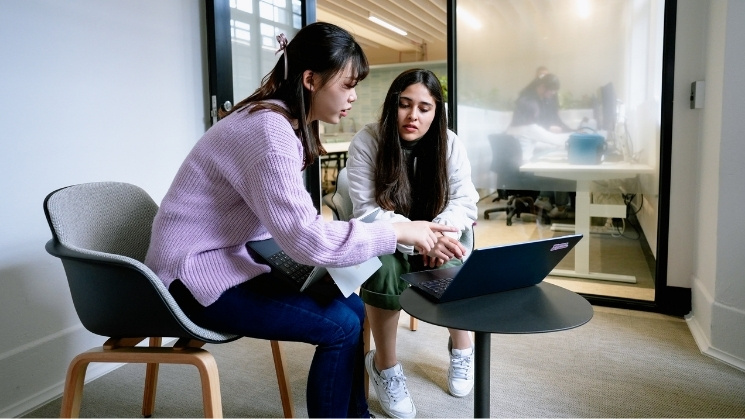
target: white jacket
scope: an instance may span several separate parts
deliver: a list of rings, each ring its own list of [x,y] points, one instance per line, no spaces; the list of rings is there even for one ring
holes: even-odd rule
[[[374,170],[379,144],[379,131],[377,123],[372,123],[367,125],[355,135],[350,144],[347,163],[347,170],[354,217],[359,217],[380,208],[375,220],[385,220],[393,222],[410,221],[405,216],[391,211],[384,210],[375,202]],[[459,240],[462,232],[471,228],[477,217],[477,203],[479,196],[471,179],[471,168],[465,148],[455,133],[448,130],[447,170],[450,189],[448,203],[444,210],[436,216],[433,222],[457,227],[460,231],[456,233],[445,233]],[[413,247],[398,245],[399,251],[409,254],[413,253]]]

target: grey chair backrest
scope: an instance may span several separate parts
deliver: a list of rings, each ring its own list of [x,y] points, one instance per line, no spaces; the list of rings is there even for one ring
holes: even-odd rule
[[[143,263],[149,244],[153,219],[159,207],[145,191],[135,185],[113,182],[100,182],[75,185],[57,190],[49,194],[44,201],[44,209],[53,237],[46,245],[47,252],[62,259],[76,311],[83,325],[91,332],[110,337],[140,337],[144,336],[183,337],[218,343],[237,339],[238,336],[205,329],[191,322],[180,308],[157,275]]]
[[[349,192],[349,186],[346,168],[342,168],[337,175],[335,191],[324,196],[323,199],[324,203],[331,208],[334,214],[334,218],[338,220],[347,221],[353,218],[353,206]]]
[[[146,192],[137,186],[123,183],[102,182],[77,185],[61,189],[51,194],[45,205],[54,236],[63,245],[80,251],[99,252],[128,257],[143,263],[149,245],[152,223],[158,209],[157,205]]]
[[[460,239],[461,244],[463,244],[466,249],[469,249],[469,253],[466,255],[466,259],[470,255],[470,251],[474,250],[475,245],[473,225],[471,227],[462,232]]]
[[[493,152],[491,170],[497,173],[497,189],[518,190],[534,190],[537,186],[533,181],[534,177],[532,175],[520,172],[520,167],[523,163],[522,147],[518,139],[512,135],[506,134],[492,134],[488,137]]]

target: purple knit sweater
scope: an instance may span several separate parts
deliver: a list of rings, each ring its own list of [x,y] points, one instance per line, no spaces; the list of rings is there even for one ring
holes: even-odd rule
[[[302,146],[291,125],[281,114],[266,110],[250,113],[244,110],[230,115],[219,122],[200,139],[181,166],[155,217],[150,245],[145,262],[167,285],[179,278],[203,306],[211,305],[227,289],[271,270],[268,266],[255,261],[245,246],[247,242],[273,237],[289,256],[303,264],[338,267],[355,265],[375,256],[394,253],[396,246],[396,237],[389,223],[381,222],[376,223],[325,221],[318,215],[304,186],[302,174]]]

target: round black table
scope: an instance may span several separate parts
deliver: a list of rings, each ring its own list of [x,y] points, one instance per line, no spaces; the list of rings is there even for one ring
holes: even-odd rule
[[[400,303],[404,311],[421,320],[436,325],[475,332],[474,356],[476,364],[474,390],[474,417],[490,417],[490,342],[492,333],[511,334],[543,333],[565,330],[577,327],[589,321],[593,315],[593,308],[586,299],[575,293],[545,281],[535,286],[444,303],[436,303],[419,290],[413,287],[407,289],[400,295]]]

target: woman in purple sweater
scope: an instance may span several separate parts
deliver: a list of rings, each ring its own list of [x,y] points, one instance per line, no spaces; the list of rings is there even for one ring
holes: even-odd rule
[[[272,237],[289,256],[302,264],[333,267],[351,266],[376,256],[395,253],[397,244],[413,245],[425,253],[432,249],[440,231],[455,231],[447,226],[426,222],[376,223],[324,221],[315,208],[305,188],[302,173],[324,151],[318,136],[318,121],[336,124],[347,114],[356,98],[355,86],[370,71],[363,51],[348,32],[328,23],[314,23],[302,29],[291,42],[278,36],[283,55],[255,92],[206,132],[183,162],[155,218],[146,264],[159,275],[192,321],[206,328],[262,339],[306,342],[317,346],[307,381],[307,405],[309,417],[336,417],[369,416],[363,389],[362,323],[364,319],[363,303],[355,293],[346,299],[337,289],[332,298],[322,301],[288,287],[271,275],[270,270],[245,244]]]

